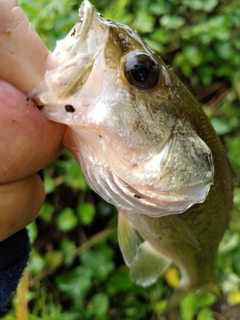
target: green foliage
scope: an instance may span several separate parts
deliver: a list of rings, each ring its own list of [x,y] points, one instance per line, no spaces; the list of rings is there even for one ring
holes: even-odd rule
[[[77,207],[77,213],[79,217],[80,221],[83,225],[87,225],[91,224],[95,215],[95,207],[90,203],[80,203]]]
[[[140,288],[132,283],[118,247],[116,230],[117,220],[116,210],[102,200],[89,189],[81,171],[74,159],[68,152],[64,153],[46,169],[45,185],[47,198],[38,218],[30,227],[31,238],[34,246],[29,264],[30,278],[28,295],[30,320],[75,320],[84,319],[109,320],[113,319],[156,320],[158,315],[163,309],[172,290],[170,280],[161,278],[152,288]],[[202,104],[225,147],[234,172],[234,194],[235,214],[232,222],[220,246],[217,264],[217,273],[225,296],[230,306],[240,302],[240,260],[239,256],[240,240],[240,221],[239,217],[240,205],[240,135],[239,131],[240,115],[239,100],[240,94],[240,10],[238,0],[115,0],[94,0],[93,3],[104,16],[128,24],[139,32],[148,44],[161,55],[164,61],[169,64]],[[39,34],[51,51],[54,47],[56,40],[61,39],[76,22],[79,2],[72,0],[19,0],[20,4]],[[182,301],[178,310],[174,314],[174,319],[196,320],[210,320],[221,317],[213,306],[216,298],[208,294],[198,292],[189,295]],[[4,319],[9,320],[17,319],[14,307]]]
[[[78,221],[73,209],[71,208],[64,208],[59,214],[56,219],[56,223],[57,227],[59,230],[64,232],[69,231],[73,229],[77,226]]]

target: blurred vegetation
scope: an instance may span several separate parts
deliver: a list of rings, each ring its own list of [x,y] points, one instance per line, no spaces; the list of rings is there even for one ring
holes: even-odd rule
[[[154,286],[146,289],[137,286],[130,281],[127,268],[124,264],[117,242],[117,216],[116,209],[106,203],[89,189],[80,169],[68,152],[64,151],[62,155],[46,169],[45,183],[47,198],[38,218],[29,228],[33,245],[28,273],[25,277],[14,301],[11,311],[5,316],[5,320],[25,319],[36,320],[85,320],[89,319],[104,320],[118,319],[131,320],[156,320],[158,314],[163,308],[173,289],[177,285],[180,276],[176,267],[172,266]],[[227,319],[239,319],[240,287],[240,220],[239,216],[240,204],[240,110],[239,106],[240,86],[240,9],[238,0],[96,0],[92,2],[104,16],[129,25],[139,32],[149,45],[161,55],[163,60],[172,68],[202,104],[224,145],[233,169],[234,197],[235,206],[232,222],[220,246],[217,264],[217,273],[224,295],[220,300],[209,294],[201,292],[190,294],[182,301],[178,309],[171,314],[168,319],[198,320]],[[19,0],[20,4],[39,34],[51,51],[54,47],[57,39],[63,38],[76,21],[79,1],[71,0]],[[28,312],[24,308],[28,300]]]

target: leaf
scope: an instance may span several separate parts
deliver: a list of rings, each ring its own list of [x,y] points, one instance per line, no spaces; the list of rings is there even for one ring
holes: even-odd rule
[[[75,214],[73,209],[71,208],[66,208],[61,211],[56,219],[56,224],[59,230],[65,232],[69,231],[73,229],[77,226],[78,222],[77,216]]]
[[[69,151],[65,151],[64,154],[65,155],[67,160],[66,160],[59,162],[59,165],[63,170],[66,183],[72,188],[77,190],[81,190],[86,191],[88,188],[88,186],[84,176],[80,168],[80,167],[74,158],[70,153]]]
[[[228,295],[227,300],[230,306],[232,306],[240,303],[240,290],[236,289],[234,290],[232,290]]]
[[[78,205],[76,211],[80,220],[80,221],[83,225],[87,225],[91,224],[94,218],[96,212],[95,207],[93,204],[89,203],[82,203]]]
[[[27,226],[27,228],[29,232],[30,242],[33,244],[36,239],[38,234],[38,230],[37,226],[36,221],[33,221],[32,223]]]
[[[129,271],[126,267],[122,267],[122,268],[117,269],[111,277],[108,284],[111,289],[112,290],[116,292],[121,291],[128,290],[132,288],[133,287],[133,283],[130,278],[129,275]]]
[[[91,279],[93,274],[90,269],[84,266],[79,266],[69,272],[64,274],[58,275],[55,278],[56,283],[61,291],[76,299],[79,299],[80,297],[84,297],[86,293],[90,290],[91,286]]]
[[[63,252],[59,250],[55,250],[53,251],[48,251],[45,255],[45,260],[51,268],[56,268],[61,265],[61,264],[63,260]]]
[[[41,273],[45,268],[47,264],[43,257],[35,250],[33,249],[31,253],[29,264],[29,268],[32,275],[37,275]]]
[[[226,121],[225,123],[225,120],[220,118],[212,117],[210,120],[215,130],[218,135],[223,135],[230,132],[232,128],[231,127]]]
[[[57,187],[57,185],[55,181],[51,177],[47,171],[46,171],[44,179],[44,185],[46,194],[52,193]]]
[[[163,26],[168,29],[177,29],[184,25],[185,21],[185,19],[179,16],[169,15],[165,15],[161,18],[160,22],[162,25]]]
[[[88,308],[87,313],[90,318],[94,316],[98,319],[100,320],[104,316],[107,314],[109,306],[109,299],[106,293],[100,293],[102,292],[95,294],[90,301],[90,302],[87,308]]]
[[[45,202],[47,203],[44,203],[39,213],[39,218],[46,222],[50,222],[51,219],[54,212],[54,208],[53,204],[49,203]]]
[[[150,15],[145,11],[139,11],[141,12],[137,12],[136,18],[135,18],[133,26],[138,32],[144,33],[151,32],[153,31],[154,21],[153,17]]]
[[[217,5],[218,4],[218,0],[183,0],[183,5],[185,5],[189,8],[193,9],[194,10],[203,10],[207,12],[209,12],[213,10]]]
[[[239,153],[240,147],[240,134],[239,136],[235,136],[226,138],[226,143],[228,152],[228,157],[231,163],[233,170],[238,174],[240,174],[240,151]]]
[[[194,318],[196,307],[196,299],[194,293],[189,293],[180,303],[180,305],[181,315],[184,320],[194,320]]]
[[[240,188],[235,188],[234,191],[234,199],[233,197],[234,204],[238,211],[239,210],[240,212]]]
[[[211,310],[207,308],[203,308],[198,314],[196,320],[215,320],[215,316],[214,318],[213,313]]]
[[[105,280],[114,269],[114,264],[111,258],[112,256],[112,251],[106,248],[104,249],[106,250],[88,250],[81,254],[81,260],[84,266],[85,266],[91,269],[95,277],[100,280]]]

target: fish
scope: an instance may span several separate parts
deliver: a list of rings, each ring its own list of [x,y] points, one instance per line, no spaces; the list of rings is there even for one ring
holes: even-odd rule
[[[209,120],[198,102],[173,72],[161,59],[141,38],[136,31],[125,25],[103,17],[88,0],[84,0],[80,7],[78,21],[63,40],[58,41],[53,54],[59,61],[60,66],[46,73],[43,81],[27,95],[41,107],[41,112],[50,120],[65,124],[67,128],[63,144],[71,151],[82,170],[90,187],[104,199],[118,208],[118,234],[119,244],[125,263],[130,269],[130,277],[136,284],[147,287],[154,284],[173,262],[177,265],[181,273],[181,279],[177,287],[168,301],[164,314],[170,313],[189,292],[199,289],[207,290],[219,296],[220,290],[215,271],[215,264],[219,244],[227,228],[231,214],[232,199],[231,173],[224,149]]]

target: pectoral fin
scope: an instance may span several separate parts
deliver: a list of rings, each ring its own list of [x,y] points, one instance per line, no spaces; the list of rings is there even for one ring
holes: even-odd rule
[[[138,233],[131,223],[119,209],[118,220],[118,235],[119,245],[124,258],[126,264],[130,269],[130,275],[133,281],[137,284],[143,286],[148,286],[154,283],[157,279],[166,269],[171,262],[170,260],[163,256],[148,243],[147,241],[143,242],[139,236]]]
[[[157,251],[146,241],[139,246],[139,249],[130,267],[130,275],[133,281],[137,284],[143,286],[149,286],[154,283],[161,274],[164,273],[167,268],[172,261],[162,255]]]
[[[164,217],[166,223],[167,222],[177,233],[177,234],[187,242],[198,249],[201,250],[201,247],[198,241],[194,232],[193,231],[187,224],[181,216],[182,215],[176,214],[174,215],[169,215]]]
[[[125,262],[128,267],[130,267],[137,253],[139,247],[142,241],[141,240],[136,230],[122,212],[119,209],[118,214],[118,239],[120,248]]]

